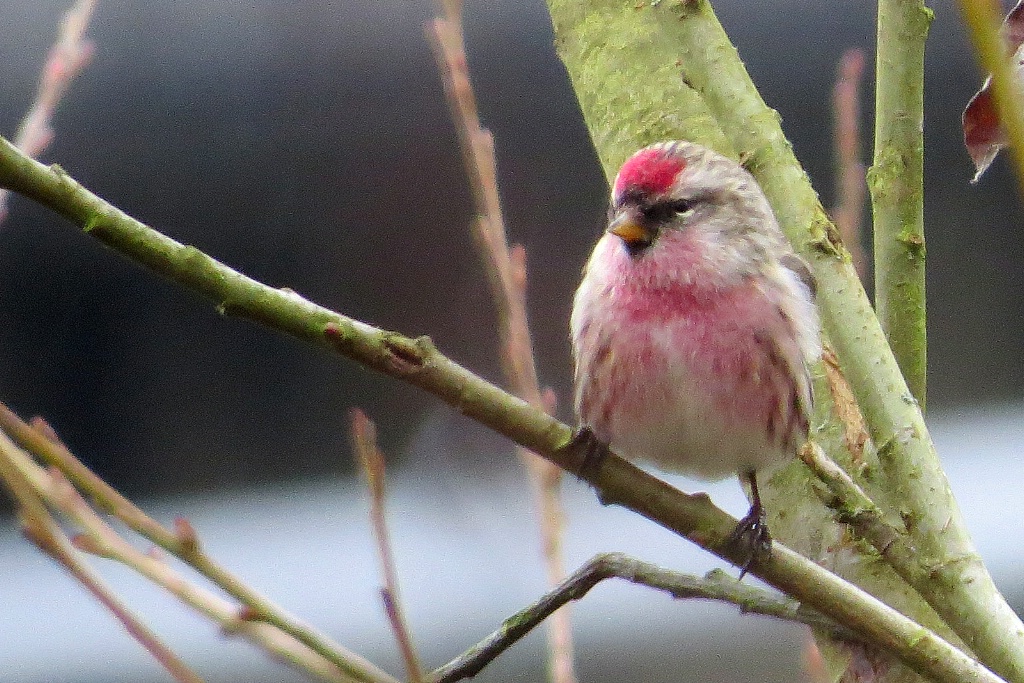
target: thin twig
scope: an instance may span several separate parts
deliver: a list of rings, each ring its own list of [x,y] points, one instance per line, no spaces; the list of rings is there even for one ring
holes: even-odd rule
[[[461,2],[449,0],[439,2],[444,16],[433,21],[428,32],[443,79],[446,93],[458,134],[477,214],[474,224],[474,234],[491,283],[492,293],[498,312],[504,374],[514,393],[535,406],[544,407],[535,362],[526,309],[526,253],[521,244],[509,248],[498,189],[493,136],[481,124],[469,72],[463,37]],[[564,512],[560,499],[561,469],[521,447],[517,452],[528,471],[540,520],[540,530],[548,585],[558,585],[565,573],[561,541],[564,527]],[[552,617],[548,634],[550,675],[554,683],[575,683],[570,615],[566,611]]]
[[[26,536],[41,550],[61,565],[106,608],[114,615],[131,637],[140,643],[175,680],[181,683],[203,683],[203,679],[196,674],[161,641],[116,595],[86,564],[78,558],[67,538],[59,533],[56,522],[50,516],[44,524],[30,523],[25,526]]]
[[[52,504],[56,505],[83,529],[83,534],[71,539],[78,549],[123,564],[169,592],[184,604],[219,624],[224,634],[243,638],[279,660],[331,683],[356,683],[356,679],[344,673],[336,666],[291,636],[264,622],[251,620],[248,608],[241,608],[218,595],[193,585],[172,569],[158,552],[144,553],[133,546],[113,530],[88,504],[55,467],[51,472],[56,490]]]
[[[42,551],[63,567],[72,577],[95,597],[122,625],[131,637],[138,642],[180,683],[202,683],[202,679],[168,648],[117,596],[81,557],[42,501],[36,487],[16,463],[12,453],[19,450],[5,433],[0,432],[0,477],[15,498],[26,537]]]
[[[94,52],[94,44],[84,37],[97,0],[78,0],[63,16],[58,36],[50,51],[38,83],[36,97],[19,126],[13,143],[29,156],[36,157],[52,142],[54,135],[51,123],[56,107],[73,79],[88,64]],[[0,225],[6,216],[9,191],[0,188]]]
[[[865,168],[861,159],[860,108],[860,90],[865,62],[864,51],[860,48],[853,48],[844,53],[840,62],[832,96],[834,125],[837,201],[832,213],[834,222],[850,255],[852,261],[861,279],[865,279],[867,266],[862,243],[863,215],[866,192]]]
[[[396,566],[393,555],[388,527],[386,522],[384,502],[385,492],[385,460],[377,445],[375,424],[357,407],[351,411],[351,427],[354,452],[366,476],[368,489],[370,493],[370,519],[378,551],[384,583],[381,593],[385,610],[401,652],[409,678],[412,683],[420,683],[423,679],[422,669],[412,641],[411,635],[401,607]]]
[[[156,552],[144,553],[125,540],[91,507],[57,468],[45,470],[34,462],[28,455],[8,440],[5,434],[0,433],[0,456],[12,461],[37,495],[43,497],[49,506],[67,516],[83,532],[71,540],[71,544],[79,550],[123,564],[169,592],[183,603],[218,623],[227,635],[239,635],[279,659],[331,683],[355,683],[358,679],[347,675],[323,657],[274,626],[247,618],[248,607],[240,611],[237,605],[212,592],[201,589],[183,579]]]
[[[714,570],[703,577],[671,571],[620,553],[606,553],[595,556],[553,590],[531,605],[505,620],[499,629],[455,659],[431,673],[429,683],[450,683],[474,676],[493,660],[567,602],[580,599],[604,579],[618,578],[666,592],[676,598],[706,599],[737,605],[743,613],[758,614],[797,622],[824,629],[841,639],[855,639],[855,635],[815,611],[802,606],[790,597],[738,582],[722,570]]]
[[[244,605],[248,620],[266,622],[294,638],[327,660],[335,667],[353,679],[367,683],[398,683],[395,679],[371,663],[289,614],[225,569],[203,551],[196,534],[185,519],[175,520],[175,532],[165,528],[120,494],[79,461],[67,448],[24,422],[6,406],[0,403],[0,428],[23,448],[59,470],[79,489],[88,495],[103,510],[117,517],[131,529],[185,562]]]

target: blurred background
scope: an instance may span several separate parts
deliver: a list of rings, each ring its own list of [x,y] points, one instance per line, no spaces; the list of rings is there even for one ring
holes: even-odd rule
[[[247,323],[218,316],[209,304],[138,269],[46,210],[14,197],[0,240],[0,398],[23,416],[43,415],[86,463],[165,522],[180,514],[192,519],[210,551],[280,603],[395,673],[401,670],[377,597],[378,573],[348,443],[347,408],[359,405],[377,422],[391,466],[391,516],[408,614],[428,666],[439,666],[545,590],[525,479],[506,444],[417,391]],[[59,107],[55,143],[43,156],[128,213],[248,274],[375,325],[432,336],[440,349],[488,378],[500,381],[493,310],[469,233],[470,203],[454,132],[424,29],[433,7],[427,0],[100,2],[89,31],[97,53]],[[977,187],[960,136],[960,111],[981,82],[955,11],[940,3],[929,39],[926,80],[926,211],[929,266],[929,419],[977,542],[1004,592],[1021,607],[1020,555],[999,540],[1024,529],[1015,463],[1024,435],[1024,292],[1020,203],[1006,159],[999,159]],[[530,313],[542,382],[554,388],[569,419],[568,313],[579,271],[604,221],[606,185],[555,51],[542,0],[466,0],[468,54],[483,120],[496,137],[500,184],[510,237],[528,248]],[[583,681],[794,681],[800,677],[804,631],[713,606],[674,602],[633,587],[601,586],[576,608],[579,671]],[[798,155],[829,206],[833,187],[830,93],[838,59],[849,46],[873,50],[873,9],[858,3],[721,0],[714,5],[769,105],[778,109]],[[159,681],[167,676],[74,584],[20,539],[7,508],[0,550],[0,683]],[[207,626],[116,569],[105,569],[171,645],[208,680],[291,681],[296,675]],[[714,561],[630,514],[602,508],[576,481],[566,481],[569,565],[576,566],[598,551],[623,550],[685,571],[704,572]],[[28,106],[66,0],[0,1],[0,132],[10,137]],[[480,675],[479,680],[543,680],[542,639],[533,636]],[[711,487],[714,498],[736,514],[746,508],[734,481]],[[867,75],[864,106],[865,154],[870,154],[871,78]]]

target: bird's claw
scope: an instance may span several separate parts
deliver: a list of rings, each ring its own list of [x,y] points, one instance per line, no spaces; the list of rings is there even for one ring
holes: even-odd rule
[[[772,549],[772,541],[763,509],[759,506],[752,506],[749,512],[738,523],[727,541],[728,545],[739,548],[746,554],[746,558],[740,567],[739,581],[741,580],[752,566],[770,558]]]
[[[572,438],[565,448],[577,455],[578,463],[575,473],[580,480],[590,481],[596,478],[602,464],[610,451],[608,445],[600,441],[589,426],[581,426],[574,433]]]

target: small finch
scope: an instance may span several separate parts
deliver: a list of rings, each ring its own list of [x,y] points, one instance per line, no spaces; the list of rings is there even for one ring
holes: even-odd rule
[[[665,471],[714,480],[736,473],[750,484],[752,506],[733,534],[733,540],[747,542],[750,554],[743,573],[758,553],[770,551],[770,540],[757,487],[756,471],[794,455],[808,437],[812,398],[808,364],[820,356],[819,321],[814,302],[814,282],[805,263],[793,252],[756,180],[737,163],[695,143],[676,141],[654,144],[635,153],[620,169],[611,194],[610,224],[589,259],[575,297],[570,327],[575,363],[575,405],[581,432],[629,458],[649,462]]]

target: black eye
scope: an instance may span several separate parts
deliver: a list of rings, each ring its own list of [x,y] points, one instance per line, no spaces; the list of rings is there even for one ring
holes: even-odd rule
[[[672,201],[659,202],[642,209],[642,214],[645,220],[655,224],[668,222],[680,214],[686,213],[692,209],[692,202],[688,200],[670,200]]]

